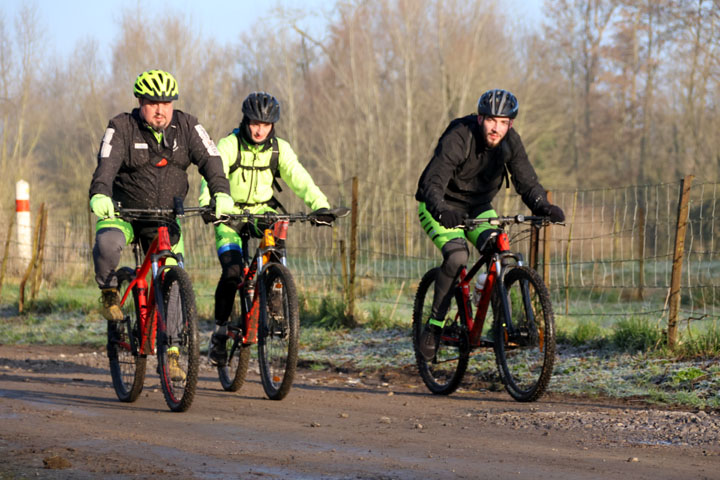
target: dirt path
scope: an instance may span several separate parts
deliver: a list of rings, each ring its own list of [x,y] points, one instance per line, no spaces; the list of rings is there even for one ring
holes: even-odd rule
[[[0,345],[0,478],[136,478],[167,477],[175,480],[195,478],[384,479],[444,478],[663,479],[720,479],[720,420],[717,414],[649,409],[644,406],[549,396],[534,404],[518,404],[503,392],[460,391],[447,398],[429,395],[418,379],[394,372],[371,376],[301,371],[289,396],[281,402],[266,400],[255,372],[239,393],[223,392],[211,367],[203,368],[198,396],[187,413],[171,413],[165,405],[156,375],[149,372],[141,398],[131,405],[118,402],[112,389],[103,351],[74,348]]]

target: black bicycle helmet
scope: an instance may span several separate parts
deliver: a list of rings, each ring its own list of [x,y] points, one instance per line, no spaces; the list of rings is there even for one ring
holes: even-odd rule
[[[278,101],[271,95],[265,92],[253,92],[242,102],[242,112],[247,120],[252,121],[257,121],[267,123],[276,123],[280,117],[280,107]]]
[[[174,77],[168,72],[161,70],[150,70],[140,74],[137,78],[134,85],[134,95],[138,98],[143,98],[152,101],[169,102],[177,99],[179,92],[177,83]]]
[[[505,117],[513,119],[517,116],[519,106],[516,97],[510,92],[500,89],[494,89],[483,93],[478,102],[478,114],[484,116],[501,117]]]

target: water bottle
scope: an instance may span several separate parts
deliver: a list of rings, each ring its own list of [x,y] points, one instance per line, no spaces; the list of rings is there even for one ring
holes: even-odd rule
[[[472,300],[473,304],[477,307],[479,303],[483,293],[483,289],[485,285],[487,277],[487,273],[482,273],[477,276],[477,279],[474,288]]]

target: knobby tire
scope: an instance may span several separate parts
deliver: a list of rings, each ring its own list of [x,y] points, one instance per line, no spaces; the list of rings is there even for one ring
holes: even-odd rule
[[[494,345],[497,367],[506,390],[516,401],[529,402],[537,400],[545,391],[551,378],[555,356],[555,337],[554,316],[548,290],[542,279],[535,270],[524,266],[511,268],[505,275],[504,282],[509,302],[512,331],[508,329],[504,310],[501,304],[499,283],[497,283],[492,297],[494,317]]]
[[[470,349],[467,330],[459,315],[458,299],[453,296],[446,317],[446,321],[435,357],[431,360],[427,361],[420,351],[419,346],[420,337],[430,315],[433,299],[435,278],[440,268],[433,268],[424,275],[418,287],[413,308],[413,327],[412,336],[416,362],[420,376],[427,387],[433,394],[448,395],[454,392],[460,385],[468,365]]]
[[[191,281],[186,271],[178,266],[173,266],[165,271],[161,286],[166,322],[164,331],[158,326],[157,340],[158,368],[162,388],[167,405],[172,411],[179,412],[185,411],[191,406],[195,393],[197,384],[199,367],[199,349],[195,299]],[[168,361],[168,350],[172,347],[177,347],[179,351],[179,359],[178,363],[185,376],[184,380],[178,374],[173,380]]]
[[[228,339],[227,346],[228,358],[225,366],[217,366],[218,377],[224,390],[234,392],[238,391],[244,384],[249,364],[251,350],[250,349],[251,345],[243,345],[242,338],[242,333],[238,333],[237,339]],[[241,305],[243,292],[237,292],[230,319],[229,326],[237,326],[244,327],[243,312]]]
[[[299,328],[299,310],[296,286],[289,270],[281,264],[271,263],[265,267],[260,280],[260,321],[258,341],[258,354],[262,385],[267,396],[273,400],[282,400],[288,393],[292,385],[297,365]]]
[[[124,318],[122,322],[116,322],[108,321],[108,334],[107,353],[110,371],[114,389],[119,400],[123,402],[134,402],[142,392],[145,376],[147,359],[146,355],[140,355],[140,338],[141,334],[140,319],[135,291],[131,291],[122,307]],[[126,266],[117,271],[118,284],[118,290],[122,296],[135,277],[134,270]]]

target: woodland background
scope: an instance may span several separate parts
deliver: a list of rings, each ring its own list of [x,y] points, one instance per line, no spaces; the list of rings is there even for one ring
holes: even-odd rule
[[[512,90],[520,100],[520,114],[515,124],[545,188],[566,190],[674,182],[691,173],[699,181],[716,182],[720,171],[718,100],[720,96],[720,6],[717,0],[563,0],[544,3],[545,25],[536,33],[525,33],[514,22],[519,12],[506,11],[498,1],[370,0],[338,1],[326,31],[313,35],[299,28],[298,18],[277,10],[253,31],[238,34],[237,42],[224,45],[196,36],[181,12],[169,12],[158,28],[146,29],[137,21],[140,6],[126,9],[122,17],[122,34],[112,49],[112,58],[101,58],[94,40],[78,44],[74,54],[64,60],[44,56],[49,41],[44,37],[36,7],[28,6],[15,18],[5,18],[0,6],[0,204],[13,205],[15,183],[20,177],[30,182],[34,205],[47,201],[55,215],[87,212],[87,192],[100,140],[109,118],[136,105],[131,88],[137,74],[149,68],[163,68],[175,74],[181,90],[175,107],[197,116],[216,141],[240,122],[240,102],[251,90],[266,90],[278,97],[283,108],[277,134],[289,140],[319,185],[346,185],[354,175],[363,181],[359,207],[373,216],[394,210],[403,195],[411,195],[441,133],[452,118],[473,112],[480,93],[496,87]],[[197,173],[191,170],[191,205],[199,182]]]

